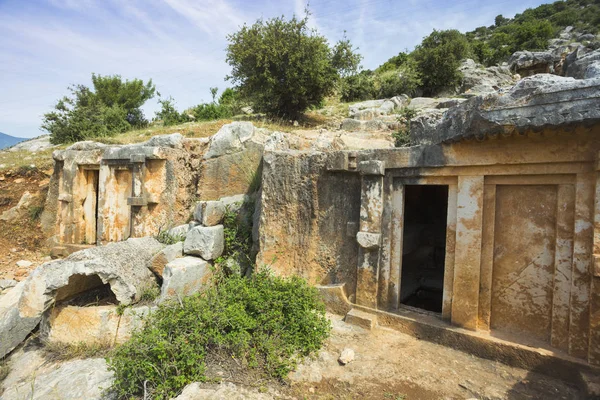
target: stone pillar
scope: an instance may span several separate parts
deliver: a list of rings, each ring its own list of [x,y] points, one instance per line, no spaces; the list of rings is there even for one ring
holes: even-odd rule
[[[454,324],[467,329],[473,330],[477,329],[482,240],[483,201],[484,181],[484,176],[459,176],[458,182],[455,259],[451,321]]]
[[[356,236],[359,246],[356,295],[356,304],[377,309],[378,289],[378,272],[381,243],[381,228],[384,205],[384,180],[385,168],[383,162],[374,160],[359,162],[358,169],[362,176],[360,219],[359,231]]]
[[[599,153],[596,167],[595,186],[595,196],[593,214],[594,212],[593,223],[594,228],[593,239],[593,260],[591,294],[590,304],[591,308],[590,313],[590,331],[588,358],[589,363],[595,365],[600,365],[600,155]]]

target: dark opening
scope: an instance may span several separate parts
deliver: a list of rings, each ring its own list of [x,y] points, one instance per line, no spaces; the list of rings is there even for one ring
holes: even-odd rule
[[[442,185],[406,185],[405,191],[404,230],[400,300],[402,304],[435,312],[442,312],[442,305],[446,238],[448,196],[448,186]]]
[[[57,303],[66,304],[77,306],[94,306],[114,304],[118,304],[117,300],[108,283],[104,284],[98,275],[83,275],[78,274],[70,276],[67,285],[58,289],[55,299]]]
[[[94,229],[96,230],[96,240],[94,244],[96,244],[99,242],[97,234],[100,219],[99,218],[99,170],[95,170],[97,171],[94,171],[95,178],[94,183],[95,181],[95,197],[96,195],[95,204],[95,225]]]

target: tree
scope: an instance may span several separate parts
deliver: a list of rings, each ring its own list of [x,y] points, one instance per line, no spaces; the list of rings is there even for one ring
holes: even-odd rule
[[[138,127],[148,124],[140,107],[154,95],[155,88],[151,81],[146,84],[137,79],[123,82],[120,76],[116,75],[103,77],[99,75],[92,74],[93,90],[84,85],[73,85],[68,88],[70,95],[66,96],[59,100],[55,106],[54,110],[44,115],[41,128],[50,133],[50,139],[53,144],[67,143],[94,138],[110,136],[125,132],[133,127]]]
[[[301,19],[294,17],[289,21],[281,17],[264,21],[260,19],[251,26],[244,25],[238,32],[228,36],[227,61],[232,66],[232,72],[228,79],[235,83],[242,96],[252,102],[255,110],[284,117],[295,118],[309,107],[320,104],[327,95],[331,94],[342,73],[355,65],[357,58],[348,42],[341,41],[334,49],[330,48],[326,39],[315,31],[308,28],[308,15]]]
[[[461,60],[469,56],[471,52],[468,40],[465,36],[457,30],[448,30],[440,31],[434,30],[429,36],[425,38],[412,54],[416,62],[417,70],[421,77],[424,86],[423,88],[426,93],[432,95],[438,93],[442,90],[448,88],[452,88],[460,84],[462,76],[457,69]]]

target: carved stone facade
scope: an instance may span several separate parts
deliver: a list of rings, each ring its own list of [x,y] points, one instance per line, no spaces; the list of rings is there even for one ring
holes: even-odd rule
[[[300,274],[318,284],[344,284],[346,295],[358,308],[438,321],[497,339],[554,351],[600,366],[600,81],[581,81],[568,88],[531,91],[519,103],[502,104],[505,99],[478,98],[449,111],[435,131],[417,132],[416,142],[425,143],[414,147],[325,154],[294,154],[275,152],[265,155],[264,164],[259,263],[268,264],[281,275]],[[327,249],[329,264],[324,264],[319,249]],[[344,244],[350,235],[355,237],[355,245]],[[275,174],[291,173],[284,181]],[[309,196],[302,193],[308,187],[312,188]]]

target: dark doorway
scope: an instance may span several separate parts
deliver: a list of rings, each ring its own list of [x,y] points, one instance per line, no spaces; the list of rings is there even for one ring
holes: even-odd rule
[[[442,185],[405,185],[405,200],[403,246],[400,300],[402,304],[435,312],[442,312],[442,306],[446,237],[448,198],[448,186]]]

